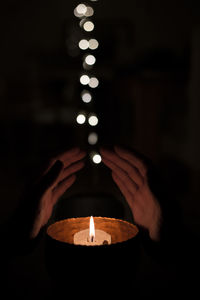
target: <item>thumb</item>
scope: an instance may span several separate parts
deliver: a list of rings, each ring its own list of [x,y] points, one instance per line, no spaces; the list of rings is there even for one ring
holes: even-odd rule
[[[44,188],[44,189],[48,189],[49,188],[55,183],[59,176],[64,166],[62,162],[59,160],[57,160],[50,169],[47,173],[43,178],[41,183]]]

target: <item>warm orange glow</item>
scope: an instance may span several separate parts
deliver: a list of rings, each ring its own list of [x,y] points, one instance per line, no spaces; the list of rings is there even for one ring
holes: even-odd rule
[[[95,238],[95,231],[94,220],[92,216],[91,215],[90,222],[90,228],[89,233],[90,237],[90,241],[93,242]]]

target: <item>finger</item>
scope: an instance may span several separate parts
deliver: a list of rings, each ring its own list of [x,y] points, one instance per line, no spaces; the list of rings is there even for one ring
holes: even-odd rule
[[[71,164],[79,161],[83,159],[86,155],[87,154],[83,151],[80,151],[78,154],[73,156],[68,159],[69,160],[64,161],[64,164],[65,168],[69,166]]]
[[[147,172],[147,170],[146,166],[141,159],[140,159],[131,152],[120,147],[116,146],[114,148],[116,153],[122,158],[128,161],[129,162],[138,169],[138,171],[143,175],[141,176],[145,176]]]
[[[115,153],[107,150],[102,149],[100,152],[101,152],[102,156],[108,159],[125,171],[134,182],[139,186],[143,184],[144,180],[142,176],[134,166],[127,161],[125,160]]]
[[[112,162],[105,158],[102,159],[104,160],[102,160],[106,166],[108,166],[113,172],[117,174],[117,175],[126,185],[129,191],[133,194],[138,190],[138,187],[136,183],[130,178],[126,172]]]
[[[133,197],[134,197],[130,192],[124,183],[118,176],[115,172],[112,172],[112,177],[115,182],[123,195],[127,201],[128,205],[129,203],[130,208],[132,208],[133,201]]]
[[[82,151],[78,148],[75,148],[69,151],[67,151],[58,156],[57,159],[61,160],[64,164],[65,167],[71,164],[72,163],[77,161],[80,160],[86,156],[86,152]]]
[[[55,187],[52,193],[54,194],[52,196],[53,206],[57,201],[64,193],[74,182],[76,180],[76,176],[74,174],[64,180]]]
[[[52,187],[57,181],[64,167],[62,162],[58,160],[54,163],[54,164],[49,170],[43,177],[41,181],[40,182],[40,187],[45,190]]]
[[[63,152],[58,155],[57,154],[57,158],[58,158],[63,161],[64,161],[71,157],[72,156],[76,155],[80,152],[80,148],[76,147],[75,147],[71,149]]]
[[[54,164],[56,160],[59,160],[63,162],[64,166],[65,167],[69,166],[72,163],[76,161],[80,160],[86,156],[86,153],[83,151],[82,151],[77,147],[64,152],[51,159],[48,167],[47,170]]]
[[[84,166],[85,165],[83,161],[81,161],[76,163],[75,163],[68,167],[64,169],[62,173],[60,174],[59,181],[63,181],[63,180],[71,175],[76,172],[82,169]]]

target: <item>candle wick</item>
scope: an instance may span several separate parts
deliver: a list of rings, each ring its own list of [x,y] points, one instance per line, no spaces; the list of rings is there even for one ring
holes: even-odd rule
[[[94,236],[92,234],[91,239],[92,244],[94,241]]]

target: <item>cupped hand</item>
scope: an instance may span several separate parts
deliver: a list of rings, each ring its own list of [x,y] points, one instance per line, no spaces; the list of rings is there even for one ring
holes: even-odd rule
[[[100,150],[102,156],[102,160],[105,165],[111,169],[113,179],[119,188],[126,200],[132,212],[135,223],[148,230],[151,239],[157,241],[159,240],[159,236],[162,217],[161,209],[158,201],[154,195],[151,191],[148,183],[147,172],[147,167],[144,162],[131,152],[125,149],[118,147],[114,147],[114,151],[110,151],[105,149]]]
[[[78,148],[74,148],[52,159],[51,160],[48,167],[40,179],[33,188],[31,199],[30,200],[34,203],[30,206],[32,210],[29,215],[33,214],[31,227],[30,234],[30,238],[35,238],[38,234],[40,230],[48,221],[52,214],[53,208],[58,200],[64,193],[74,182],[76,178],[76,172],[83,168],[84,164],[82,160],[86,154]]]

